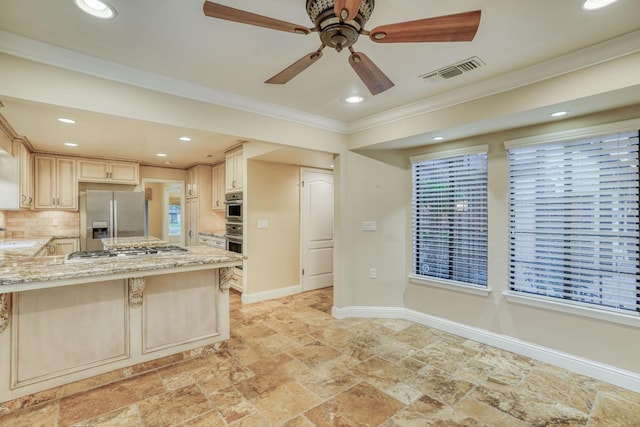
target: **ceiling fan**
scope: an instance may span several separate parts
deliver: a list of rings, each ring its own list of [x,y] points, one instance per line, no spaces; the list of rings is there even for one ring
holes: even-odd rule
[[[321,45],[317,50],[306,55],[266,81],[270,84],[285,84],[321,58],[324,47],[330,47],[339,52],[347,47],[350,52],[349,62],[362,81],[373,95],[380,93],[395,85],[363,52],[357,52],[352,48],[360,35],[367,35],[372,41],[381,43],[422,42],[452,42],[473,40],[478,28],[481,14],[480,10],[379,26],[370,31],[363,28],[373,12],[375,0],[306,0],[307,14],[315,26],[310,28],[241,10],[208,1],[204,3],[203,9],[206,16],[304,35],[314,32],[319,32]]]

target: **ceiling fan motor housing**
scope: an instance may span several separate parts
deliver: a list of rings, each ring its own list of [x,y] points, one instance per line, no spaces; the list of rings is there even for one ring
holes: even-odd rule
[[[311,20],[319,29],[320,37],[323,44],[329,47],[336,49],[338,52],[353,45],[357,40],[361,30],[369,19],[374,8],[374,0],[362,0],[358,13],[354,20],[350,21],[342,21],[335,15],[334,8],[334,0],[307,0],[307,13]]]

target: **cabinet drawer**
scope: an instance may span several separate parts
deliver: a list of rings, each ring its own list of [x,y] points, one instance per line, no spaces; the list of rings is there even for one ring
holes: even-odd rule
[[[201,245],[204,245],[218,248],[223,249],[225,249],[225,240],[226,239],[217,237],[205,235],[200,235],[199,237],[199,241]]]

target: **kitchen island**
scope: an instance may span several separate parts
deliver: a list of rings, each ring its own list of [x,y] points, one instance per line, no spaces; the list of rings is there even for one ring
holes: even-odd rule
[[[75,262],[61,257],[30,257],[12,250],[0,251],[0,361],[0,403],[108,372],[135,366],[207,346],[217,346],[229,337],[228,288],[234,267],[242,264],[242,255],[206,246],[196,246],[183,252],[121,257],[117,256]]]

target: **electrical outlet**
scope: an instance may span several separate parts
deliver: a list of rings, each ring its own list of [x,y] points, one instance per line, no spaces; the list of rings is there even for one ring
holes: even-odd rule
[[[376,268],[370,268],[369,271],[369,278],[371,279],[375,279],[377,277],[377,273]]]

